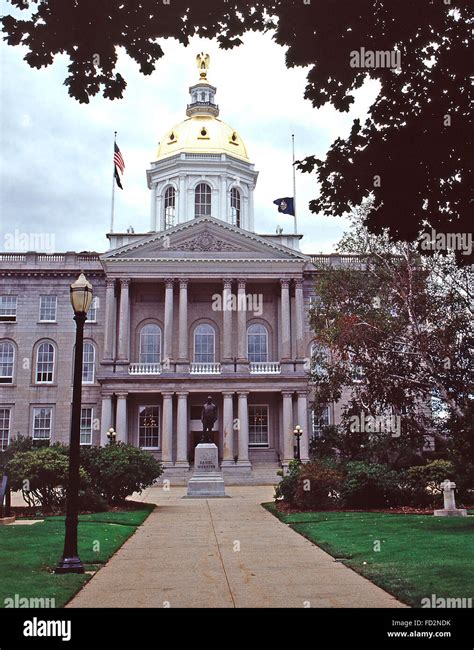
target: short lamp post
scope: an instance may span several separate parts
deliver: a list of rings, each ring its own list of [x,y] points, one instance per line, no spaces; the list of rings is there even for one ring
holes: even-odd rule
[[[69,459],[69,476],[67,490],[67,495],[65,529],[65,537],[63,555],[55,569],[56,574],[84,573],[84,567],[78,555],[78,504],[80,457],[80,432],[82,381],[83,351],[83,340],[84,324],[87,318],[87,313],[91,305],[93,296],[92,286],[82,272],[79,277],[70,287],[70,297],[76,324],[73,391]]]
[[[113,428],[109,428],[109,429],[107,432],[107,437],[109,441],[109,444],[114,444],[116,441],[116,435],[117,435],[114,429]]]
[[[299,425],[297,425],[294,430],[293,432],[295,436],[297,441],[297,445],[296,460],[301,463],[300,452],[300,439],[303,433],[303,428]]]

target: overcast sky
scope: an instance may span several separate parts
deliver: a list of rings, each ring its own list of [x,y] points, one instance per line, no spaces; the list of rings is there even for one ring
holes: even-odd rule
[[[255,196],[255,230],[261,233],[274,233],[278,224],[291,233],[293,226],[292,217],[279,214],[272,202],[275,198],[292,195],[291,134],[295,134],[297,159],[313,153],[322,158],[335,137],[348,135],[353,117],[364,117],[376,91],[374,83],[367,84],[358,92],[355,106],[349,114],[341,114],[328,105],[317,111],[303,98],[306,74],[303,68],[287,70],[284,63],[285,49],[275,44],[270,35],[249,33],[240,47],[230,51],[221,51],[213,41],[195,38],[187,48],[170,39],[160,41],[165,53],[152,76],[141,76],[135,63],[124,54],[119,58],[119,69],[128,83],[123,99],[111,101],[97,95],[88,105],[80,104],[68,96],[64,81],[68,59],[58,56],[52,66],[39,70],[31,69],[23,60],[25,50],[0,44],[2,74],[0,127],[1,147],[1,219],[0,246],[4,251],[13,233],[54,235],[56,251],[107,250],[106,235],[110,220],[113,132],[118,131],[117,140],[125,160],[124,191],[116,190],[115,231],[123,231],[131,224],[137,233],[150,230],[150,201],[145,172],[155,157],[158,142],[171,127],[184,118],[189,86],[198,80],[195,55],[202,50],[211,54],[210,82],[216,86],[220,117],[239,132],[259,173]],[[306,252],[331,252],[343,232],[346,220],[336,217],[317,216],[309,212],[308,203],[318,192],[314,175],[297,173],[298,231],[304,234],[302,249]]]

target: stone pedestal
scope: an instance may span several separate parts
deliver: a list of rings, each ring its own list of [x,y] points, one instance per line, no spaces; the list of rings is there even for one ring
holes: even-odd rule
[[[456,508],[454,490],[456,487],[455,483],[446,479],[441,485],[443,490],[444,502],[444,509],[434,510],[434,516],[452,517],[467,516],[467,509]]]
[[[218,447],[213,443],[199,443],[195,448],[194,471],[193,475],[188,483],[187,497],[198,498],[226,497],[225,490],[224,480],[219,470],[218,457]]]

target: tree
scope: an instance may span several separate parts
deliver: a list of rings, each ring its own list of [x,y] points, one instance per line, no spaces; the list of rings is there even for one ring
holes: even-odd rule
[[[408,4],[391,0],[232,0],[224,3],[220,0],[174,0],[169,3],[157,0],[113,0],[106,2],[87,0],[9,0],[14,7],[28,10],[26,20],[7,15],[1,20],[9,45],[27,45],[26,63],[35,68],[51,64],[56,53],[66,53],[70,58],[69,75],[65,82],[71,96],[84,103],[101,90],[108,99],[122,98],[127,82],[116,69],[118,48],[123,48],[137,62],[143,74],[151,74],[164,51],[156,39],[173,37],[186,46],[191,36],[216,37],[223,49],[241,44],[241,36],[248,30],[264,31],[275,30],[274,40],[287,48],[287,67],[310,66],[305,96],[317,108],[330,101],[339,111],[348,111],[354,100],[354,93],[369,76],[380,81],[380,90],[364,125],[355,119],[349,138],[335,140],[323,161],[311,155],[298,165],[307,173],[316,169],[321,195],[310,203],[310,210],[328,215],[342,215],[371,195],[376,199],[364,222],[372,233],[386,232],[395,240],[414,241],[423,233],[447,235],[470,232],[471,204],[467,183],[472,170],[468,147],[470,138],[468,49],[472,19],[471,3],[466,0],[421,0]],[[392,53],[400,64],[398,71],[381,64],[371,67],[353,64],[361,47],[374,53]],[[472,261],[472,255],[458,249],[455,256],[460,265]]]
[[[387,233],[377,236],[371,235],[363,224],[368,205],[355,212],[352,229],[346,233],[338,246],[338,252],[355,255],[356,265],[338,268],[322,266],[315,286],[321,302],[312,310],[311,319],[319,347],[314,355],[312,377],[315,384],[316,405],[342,399],[345,403],[342,432],[336,429],[328,431],[330,444],[341,447],[342,455],[351,458],[372,458],[381,462],[409,456],[420,449],[426,436],[436,436],[441,443],[444,435],[459,429],[467,446],[473,447],[473,426],[469,414],[472,410],[472,370],[470,363],[473,347],[472,276],[467,268],[457,268],[452,258],[421,258],[413,244],[391,242]],[[327,449],[327,440],[318,444]]]

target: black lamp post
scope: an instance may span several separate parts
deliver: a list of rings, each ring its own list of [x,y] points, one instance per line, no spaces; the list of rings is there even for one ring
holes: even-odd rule
[[[293,432],[296,437],[297,443],[297,447],[296,460],[301,463],[300,452],[300,440],[302,433],[303,435],[303,430],[301,426],[297,425],[294,430]]]
[[[70,286],[70,297],[76,323],[76,331],[72,409],[69,458],[69,476],[67,490],[67,495],[64,548],[62,557],[55,569],[55,573],[59,574],[72,573],[84,573],[84,567],[79,557],[77,547],[78,511],[79,473],[80,465],[80,428],[82,384],[83,348],[83,333],[88,311],[92,302],[93,293],[92,286],[82,272],[78,279]]]

